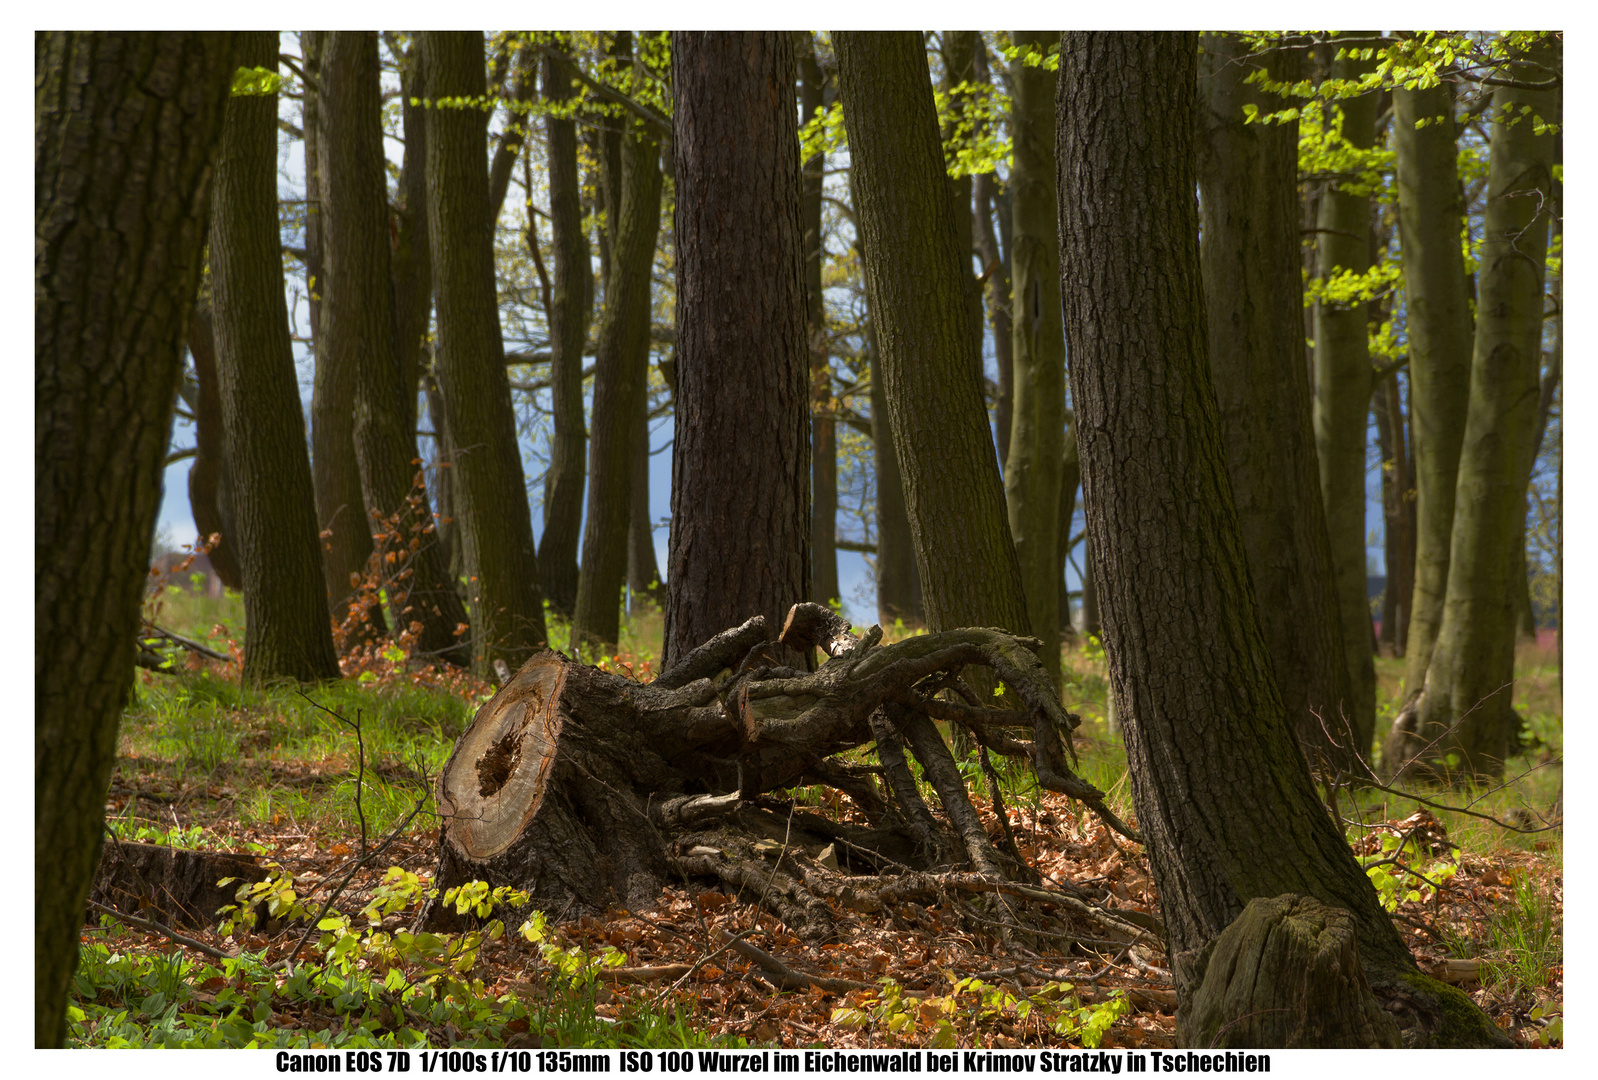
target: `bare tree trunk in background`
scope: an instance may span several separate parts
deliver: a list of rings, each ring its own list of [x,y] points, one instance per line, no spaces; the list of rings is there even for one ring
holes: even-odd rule
[[[282,678],[304,681],[338,678],[340,671],[333,644],[304,423],[290,340],[280,255],[276,183],[277,95],[231,97],[228,103],[217,157],[210,237],[210,275],[227,459],[247,614],[243,679],[252,685]],[[276,32],[241,35],[237,59],[240,66],[276,69],[279,46]]]
[[[908,514],[905,506],[901,472],[890,423],[874,321],[870,317],[868,301],[867,346],[869,351],[870,397],[872,414],[877,548],[875,573],[879,622],[888,628],[901,621],[907,628],[925,626],[925,618],[914,546]]]
[[[381,606],[374,599],[363,604],[358,587],[372,565],[372,531],[363,506],[362,479],[355,451],[353,433],[357,372],[352,351],[327,350],[323,314],[327,299],[326,252],[327,219],[323,175],[328,148],[323,145],[321,76],[327,32],[306,30],[302,35],[306,73],[318,85],[306,88],[303,116],[306,177],[306,265],[314,371],[311,407],[311,470],[323,551],[322,571],[334,620],[346,633],[336,644],[346,648],[375,641],[386,635],[387,627]]]
[[[881,367],[929,627],[990,626],[1030,633],[1018,566],[1005,517],[1003,490],[983,396],[967,298],[969,243],[961,244],[949,197],[925,57],[919,33],[839,32],[833,35],[853,165],[852,178],[870,308],[881,353]]]
[[[810,596],[810,353],[807,340],[800,169],[793,92],[795,63],[791,33],[676,33],[672,40],[677,201],[677,395],[663,667],[725,629],[762,614],[773,638],[792,604]]]
[[[1416,539],[1415,568],[1405,649],[1405,688],[1411,699],[1421,691],[1440,623],[1447,585],[1458,467],[1468,406],[1472,316],[1461,242],[1465,211],[1457,164],[1457,142],[1452,85],[1446,83],[1430,88],[1394,88],[1393,138],[1397,161],[1396,180],[1409,347],[1410,417],[1413,433]]]
[[[1365,513],[1365,454],[1372,382],[1366,304],[1335,305],[1323,302],[1314,305],[1314,429],[1339,616],[1352,697],[1344,708],[1356,751],[1364,758],[1370,754],[1375,722],[1375,682],[1372,623],[1367,597]],[[1327,279],[1345,270],[1361,275],[1370,268],[1371,196],[1341,190],[1333,181],[1319,197],[1316,240],[1319,276]],[[1340,102],[1342,136],[1351,147],[1368,150],[1374,143],[1377,99],[1374,92]],[[1333,77],[1355,80],[1374,68],[1375,62],[1346,55],[1332,64]],[[1328,106],[1329,117],[1339,109]]]
[[[208,295],[202,295],[196,302],[189,322],[187,342],[195,366],[197,386],[195,408],[196,454],[188,476],[188,492],[192,516],[201,539],[219,534],[220,540],[207,554],[222,585],[232,589],[242,589],[242,579],[236,550],[237,541],[228,539],[235,529],[232,519],[230,483],[223,473],[225,459],[220,394],[217,378],[214,332]]]
[[[1489,142],[1489,171],[1468,414],[1460,458],[1447,590],[1442,617],[1411,733],[1395,720],[1394,766],[1426,748],[1417,769],[1448,775],[1500,776],[1520,726],[1511,705],[1514,677],[1513,573],[1523,557],[1526,493],[1536,447],[1545,268],[1555,136],[1522,116],[1523,108],[1551,125],[1560,122],[1560,94],[1513,85],[1496,88]],[[1526,83],[1562,63],[1557,39],[1545,38],[1510,68]],[[1497,119],[1507,114],[1518,118],[1508,125]]]
[[[983,306],[981,281],[972,271],[972,255],[975,248],[973,221],[973,176],[967,173],[947,178],[960,255],[960,267],[969,332],[973,338],[978,375],[982,373]],[[957,89],[977,80],[976,53],[986,49],[979,31],[945,31],[940,34],[943,64],[943,87],[950,97],[951,121],[944,135],[945,140],[974,124],[970,116],[970,92]]]
[[[573,618],[573,641],[592,645],[615,644],[619,638],[621,591],[627,579],[632,477],[636,466],[632,453],[639,426],[638,401],[645,395],[649,352],[650,297],[654,254],[659,227],[662,184],[658,144],[652,134],[633,120],[621,143],[618,181],[620,201],[612,220],[610,268],[598,337],[591,430],[587,516],[583,531],[582,562]]]
[[[401,382],[401,353],[395,336],[377,36],[369,32],[329,32],[322,43],[323,64],[320,87],[321,184],[325,275],[321,351],[329,367],[347,369],[354,374],[353,443],[363,494],[362,518],[369,537],[374,529],[384,538],[383,550],[395,558],[380,565],[396,633],[409,640],[417,651],[467,667],[471,648],[456,630],[467,621],[465,608],[454,588],[421,480],[421,464],[405,398],[416,394]]]
[[[61,1047],[86,898],[100,853],[107,786],[116,757],[118,720],[134,676],[134,640],[148,567],[185,332],[200,273],[208,181],[234,66],[232,34],[162,32],[142,34],[40,33],[35,36],[35,808],[33,1009],[36,1047]]]
[[[1013,415],[1013,371],[1010,257],[1010,197],[999,195],[995,173],[987,172],[973,176],[973,193],[975,202],[973,239],[982,267],[988,321],[992,332],[997,372],[997,398],[994,414],[994,425],[1001,472],[1007,468]],[[987,50],[979,35],[974,57],[973,72],[977,85],[988,85],[991,81]],[[1000,217],[1000,228],[995,232],[994,216]]]
[[[493,233],[484,150],[487,118],[477,109],[429,109],[427,144],[427,210],[437,306],[437,374],[447,429],[455,443],[452,479],[473,617],[473,669],[481,678],[493,678],[496,658],[516,670],[546,638],[527,495],[504,360],[493,261]],[[425,32],[420,40],[429,94],[436,98],[481,96],[486,90],[480,32]]]
[[[824,153],[818,153],[802,163],[802,209],[805,294],[810,362],[811,410],[812,516],[810,530],[813,600],[824,605],[837,601],[840,593],[836,548],[837,480],[837,447],[830,360],[826,346],[826,315],[822,289],[823,247],[822,218]],[[824,107],[824,75],[816,59],[813,37],[808,30],[796,32],[801,122],[806,122]]]
[[[1254,594],[1272,664],[1289,721],[1311,760],[1324,759],[1348,768],[1357,747],[1368,749],[1369,738],[1351,743],[1340,718],[1352,714],[1352,699],[1320,489],[1302,325],[1297,179],[1298,125],[1246,123],[1244,105],[1272,112],[1274,99],[1247,81],[1261,66],[1237,34],[1208,34],[1201,38],[1199,181],[1202,201],[1201,260],[1207,310],[1208,344],[1227,465]],[[1281,83],[1299,79],[1298,52],[1277,52],[1269,62],[1269,77]]]
[[[1030,625],[1041,642],[1043,666],[1058,687],[1060,681],[1059,616],[1059,522],[1065,422],[1065,344],[1061,322],[1054,166],[1053,76],[1043,66],[1028,66],[1019,56],[1011,65],[1013,162],[1011,170],[1011,294],[1013,378],[1013,417],[1004,474],[1009,527],[1021,571]],[[1013,43],[1043,49],[1059,39],[1057,32],[1013,31]]]
[[[633,450],[633,467],[629,499],[627,580],[630,597],[629,613],[637,615],[646,610],[644,599],[663,610],[666,600],[655,549],[650,509],[650,488],[649,484],[650,446],[648,381],[646,364],[644,387],[634,407],[635,427]]]
[[[578,586],[578,552],[587,468],[587,435],[585,426],[582,369],[594,291],[588,240],[584,227],[577,164],[576,122],[550,114],[545,117],[554,267],[553,300],[549,317],[551,354],[551,389],[554,431],[549,469],[545,487],[543,532],[538,552],[540,577],[552,608],[569,618],[574,610]],[[568,64],[547,54],[543,62],[543,95],[553,105],[571,100],[572,80]]]

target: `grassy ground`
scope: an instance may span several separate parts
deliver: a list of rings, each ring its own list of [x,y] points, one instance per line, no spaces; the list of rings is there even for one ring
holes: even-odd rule
[[[410,670],[397,649],[349,661],[343,682],[304,691],[242,689],[235,664],[188,660],[178,675],[141,672],[123,727],[107,810],[111,830],[123,839],[256,853],[281,871],[263,897],[302,921],[281,928],[244,922],[191,934],[226,959],[177,948],[163,935],[106,918],[86,929],[73,1015],[73,1037],[82,1045],[676,1046],[710,1044],[1171,1046],[1174,998],[1158,952],[1110,956],[1076,943],[1031,963],[1011,959],[949,904],[844,919],[842,940],[808,949],[747,898],[669,888],[653,908],[516,934],[410,935],[405,928],[425,890],[437,852],[430,783],[490,687],[463,675]],[[1426,969],[1475,975],[1464,987],[1498,1022],[1530,1044],[1560,1044],[1562,1000],[1562,828],[1558,827],[1562,715],[1557,666],[1545,651],[1521,652],[1516,700],[1527,714],[1528,744],[1501,790],[1416,792],[1436,805],[1367,790],[1345,809],[1348,836]],[[1159,910],[1145,857],[1120,846],[1078,807],[1001,765],[1009,819],[1022,851],[1048,880],[1072,881],[1129,910]],[[1066,651],[1066,704],[1085,719],[1076,744],[1084,775],[1131,817],[1125,753],[1108,727],[1104,655],[1092,647]],[[801,969],[878,983],[879,990],[841,995],[774,993],[748,965],[711,946],[710,927],[738,934]],[[160,596],[159,624],[236,658],[243,613],[236,597],[208,599],[177,590]],[[657,667],[661,617],[653,610],[628,620],[620,648],[597,662],[648,679]],[[1389,725],[1400,694],[1401,661],[1378,660],[1380,725]],[[851,812],[836,791],[806,788],[789,794],[833,813]],[[1509,831],[1463,809],[1539,829]],[[304,949],[294,955],[307,920],[321,920]],[[552,620],[552,645],[565,645],[567,628]],[[476,899],[511,906],[514,895]],[[983,819],[999,831],[991,805]]]

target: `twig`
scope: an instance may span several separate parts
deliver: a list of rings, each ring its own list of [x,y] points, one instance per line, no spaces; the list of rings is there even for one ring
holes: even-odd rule
[[[91,898],[87,904],[92,908],[119,921],[161,934],[175,943],[220,960],[232,959],[236,957],[196,940],[177,933],[156,922],[117,911]]]

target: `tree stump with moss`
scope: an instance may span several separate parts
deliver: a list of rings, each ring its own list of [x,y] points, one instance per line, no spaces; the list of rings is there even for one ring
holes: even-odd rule
[[[1353,917],[1346,911],[1305,896],[1288,894],[1272,898],[1256,898],[1213,942],[1198,991],[1177,1011],[1178,1041],[1188,1048],[1220,1049],[1266,1047],[1399,1047],[1399,1028],[1371,991],[1360,961]]]

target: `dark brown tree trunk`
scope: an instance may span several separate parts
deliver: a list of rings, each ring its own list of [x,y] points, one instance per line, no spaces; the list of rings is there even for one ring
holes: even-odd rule
[[[634,615],[643,612],[645,598],[659,608],[664,608],[665,595],[656,554],[650,510],[649,464],[650,460],[649,411],[646,369],[645,392],[640,394],[634,408],[633,466],[629,496],[627,579],[630,599],[629,612]]]
[[[1323,760],[1346,769],[1355,759],[1356,746],[1343,721],[1354,709],[1344,654],[1315,446],[1302,319],[1297,184],[1298,124],[1246,123],[1244,105],[1273,112],[1273,99],[1247,80],[1263,67],[1237,34],[1205,35],[1201,62],[1202,130],[1198,167],[1202,204],[1201,255],[1211,361],[1223,443],[1254,594],[1274,672],[1291,725],[1312,761]],[[1265,68],[1271,80],[1294,83],[1298,77],[1297,52],[1282,52]]]
[[[518,31],[520,40],[517,44],[506,104],[507,116],[504,128],[496,144],[489,171],[489,194],[490,220],[497,223],[508,191],[512,172],[527,140],[538,79],[540,51]]]
[[[928,625],[935,629],[969,625],[997,626],[1023,634],[1030,628],[981,384],[976,341],[968,314],[969,242],[960,242],[949,198],[925,55],[919,33],[835,32],[834,43],[852,160],[851,172],[871,314],[876,327],[889,414],[900,465]]]
[[[795,65],[791,33],[679,33],[673,34],[677,286],[676,419],[663,660],[668,665],[725,628],[759,614],[774,628],[792,604],[810,597],[810,408],[800,173],[793,91]]]
[[[335,678],[341,673],[333,646],[310,464],[307,459],[304,421],[292,354],[279,251],[276,181],[276,94],[235,97],[229,101],[218,155],[210,234],[210,275],[232,506],[237,527],[246,612],[245,681],[255,684],[282,678],[304,681]],[[277,68],[278,35],[264,32],[240,38],[238,62],[243,67]]]
[[[583,229],[575,122],[550,114],[545,118],[554,268],[552,305],[549,314],[551,361],[551,389],[554,431],[548,476],[545,487],[543,531],[538,552],[540,579],[553,609],[569,617],[574,610],[578,585],[578,552],[586,477],[587,449],[582,378],[583,349],[587,337],[594,290],[587,234]],[[544,97],[553,104],[570,100],[572,93],[569,65],[554,56],[544,56]]]
[[[354,349],[327,350],[323,315],[327,302],[327,210],[323,174],[327,154],[336,147],[324,146],[321,79],[327,32],[307,31],[302,34],[307,74],[318,86],[305,89],[304,146],[306,173],[306,267],[313,355],[315,362],[311,409],[311,467],[322,550],[322,569],[333,617],[341,631],[335,644],[344,649],[384,638],[388,629],[375,593],[361,587],[372,565],[373,531],[362,501],[362,478],[355,450],[353,428],[357,375]]]
[[[203,296],[196,302],[188,327],[188,347],[194,363],[197,384],[195,408],[196,454],[188,476],[188,491],[192,516],[201,539],[219,536],[219,542],[209,550],[208,556],[219,580],[229,589],[242,589],[242,579],[235,544],[227,539],[234,529],[230,501],[224,504],[224,492],[231,496],[231,486],[223,473],[225,456],[220,393],[217,378],[214,331],[209,296]]]
[[[399,205],[394,208],[392,270],[394,305],[394,336],[399,355],[401,385],[404,389],[407,426],[413,430],[417,427],[418,388],[431,356],[428,340],[432,299],[432,274],[426,197],[427,91],[419,48],[413,43],[401,62],[402,119],[405,144],[398,186]]]
[[[1413,592],[1414,550],[1415,544],[1413,483],[1409,470],[1405,415],[1396,373],[1380,383],[1373,398],[1381,457],[1384,522],[1384,558],[1386,573],[1379,644],[1386,655],[1402,656]]]
[[[583,531],[582,562],[573,622],[573,641],[598,645],[618,642],[622,591],[627,579],[634,443],[638,434],[638,403],[646,392],[653,257],[659,228],[662,182],[658,145],[642,125],[635,124],[622,141],[620,166],[620,201],[613,222],[610,274],[607,281],[594,376],[587,516]]]
[[[975,176],[977,250],[984,264],[988,319],[993,335],[998,376],[994,420],[1001,470],[1007,467],[1013,414],[1013,353],[1008,252],[1001,248],[993,223],[993,213],[1007,213],[1008,200],[1001,206],[994,194],[996,178],[991,173]]]
[[[1060,634],[1063,641],[1070,643],[1074,641],[1075,633],[1069,590],[1064,573],[1072,545],[1071,529],[1074,521],[1077,494],[1081,481],[1081,467],[1076,442],[1075,420],[1071,417],[1066,430],[1062,464],[1059,512],[1057,565],[1058,615]]]
[[[890,423],[874,323],[867,321],[867,346],[869,350],[870,396],[872,414],[877,546],[875,571],[878,613],[881,624],[890,628],[900,622],[908,628],[925,626],[925,618],[913,539],[905,504],[901,472]]]
[[[1013,406],[1009,448],[1004,474],[1009,529],[1019,562],[1030,624],[1041,642],[1045,667],[1059,683],[1059,506],[1065,425],[1065,348],[1061,324],[1054,174],[1054,128],[1052,76],[1042,66],[1028,66],[1019,56],[1011,65],[1012,102],[1011,233],[1012,390]],[[1012,40],[1018,46],[1042,49],[1059,35],[1041,31],[1013,31]]]
[[[966,171],[957,176],[948,176],[949,193],[955,224],[969,333],[972,337],[978,376],[983,371],[982,350],[984,323],[983,291],[981,277],[973,271],[972,257],[976,247],[973,205],[973,176]],[[946,141],[960,136],[967,140],[973,137],[971,113],[972,90],[959,88],[974,86],[978,77],[975,54],[986,49],[980,31],[943,31],[941,35],[944,89],[950,94],[951,119],[949,129],[942,134]]]
[[[806,318],[810,353],[812,500],[810,535],[813,599],[825,605],[839,599],[836,541],[837,487],[837,447],[830,360],[826,344],[826,318],[822,281],[824,246],[822,223],[824,153],[817,153],[802,164],[802,214]],[[797,59],[800,79],[799,100],[802,122],[808,122],[824,105],[824,75],[816,59],[813,37],[808,30],[796,33]]]
[[[135,641],[181,364],[182,345],[201,267],[208,180],[234,64],[232,34],[39,33],[35,39],[35,852],[34,1040],[37,1047],[61,1047],[84,905],[100,852],[106,787],[116,756],[118,719],[132,683]]]
[[[484,156],[486,117],[476,109],[432,108],[429,115],[427,143],[427,209],[437,308],[437,371],[448,435],[453,441],[452,485],[473,618],[473,669],[482,678],[493,676],[495,659],[517,668],[546,637],[528,503],[499,325],[487,172]],[[486,89],[480,32],[424,32],[421,43],[429,94],[435,98],[482,96]]]
[[[1105,596],[1104,627],[1112,690],[1128,753],[1134,799],[1159,893],[1179,1002],[1178,1036],[1191,1044],[1195,1000],[1223,933],[1253,899],[1300,893],[1351,913],[1365,977],[1405,1031],[1405,1044],[1505,1045],[1509,1042],[1461,993],[1422,976],[1342,835],[1320,803],[1275,685],[1252,591],[1219,426],[1200,277],[1194,165],[1198,48],[1194,34],[1065,34],[1062,44],[1057,98],[1062,287],[1088,519]],[[1293,1008],[1292,970],[1278,970],[1280,978],[1256,988],[1251,1009]],[[1317,1035],[1317,1041],[1354,1040],[1356,1031]]]
[[[380,536],[381,580],[397,630],[419,651],[464,666],[470,663],[470,648],[456,632],[467,616],[452,582],[427,501],[414,429],[409,427],[399,350],[395,340],[378,54],[376,32],[333,32],[324,39],[320,94],[322,198],[325,268],[321,355],[331,369],[347,369],[354,375],[353,442],[364,498],[360,516],[366,532]]]

